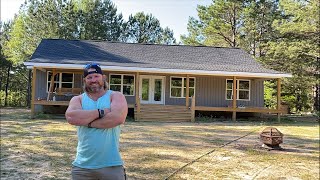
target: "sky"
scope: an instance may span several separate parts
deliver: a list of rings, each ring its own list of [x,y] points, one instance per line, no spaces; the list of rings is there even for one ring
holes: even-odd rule
[[[209,5],[213,0],[111,0],[116,6],[118,10],[117,12],[120,13],[121,12],[124,20],[128,20],[129,15],[144,11],[145,14],[151,14],[160,21],[160,24],[162,28],[169,27],[174,32],[174,36],[179,43],[180,39],[180,35],[184,34],[187,35],[187,25],[189,17],[197,17],[197,11],[196,9],[198,4],[203,5]],[[5,22],[9,20],[13,19],[15,12],[16,14],[19,10],[20,5],[25,1],[23,0],[0,0],[1,4],[1,8],[0,19]]]

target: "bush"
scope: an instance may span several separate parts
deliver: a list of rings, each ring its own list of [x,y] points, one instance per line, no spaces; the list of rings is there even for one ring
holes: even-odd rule
[[[8,102],[7,106],[14,107],[23,107],[27,106],[26,97],[27,96],[23,93],[22,93],[19,91],[13,92],[15,91],[8,91],[7,104]],[[0,93],[0,106],[3,107],[5,106],[5,91],[1,90]]]

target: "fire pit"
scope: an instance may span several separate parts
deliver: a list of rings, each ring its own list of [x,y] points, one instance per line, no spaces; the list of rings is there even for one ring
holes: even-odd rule
[[[261,140],[264,144],[262,146],[270,149],[283,149],[279,146],[282,142],[283,144],[283,134],[277,129],[273,127],[266,127],[260,134],[260,138]]]

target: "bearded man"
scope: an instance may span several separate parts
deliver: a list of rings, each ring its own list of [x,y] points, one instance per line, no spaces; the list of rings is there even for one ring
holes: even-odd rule
[[[109,90],[106,81],[106,77],[103,73],[99,64],[93,63],[85,65],[83,76],[84,74],[84,93],[71,99],[68,107],[66,111],[65,116],[69,124],[77,126],[77,131],[78,141],[76,157],[72,164],[72,179],[77,180],[121,180],[126,179],[125,170],[123,166],[123,162],[119,150],[120,125],[124,123],[127,115],[128,109],[126,99],[122,93]]]

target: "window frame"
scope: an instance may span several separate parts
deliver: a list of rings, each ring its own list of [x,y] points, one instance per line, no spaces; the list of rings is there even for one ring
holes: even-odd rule
[[[59,81],[55,81],[55,79],[53,83],[56,84],[54,83],[58,83],[58,87],[56,88],[62,88],[62,84],[65,83],[70,83],[72,84],[72,88],[74,88],[74,85],[75,73],[59,72],[55,74],[59,74]],[[62,74],[72,74],[72,82],[62,82]],[[51,83],[51,78],[49,81],[49,73],[52,73],[52,71],[47,71],[47,73],[46,80],[47,78],[46,87],[46,92],[49,93],[49,89],[50,85],[48,87],[48,83]],[[54,92],[56,92],[54,88],[53,91]]]
[[[125,96],[135,96],[136,87],[135,83],[136,77],[135,79],[135,75],[131,74],[119,74],[111,73],[109,74],[108,89],[110,90],[111,85],[119,85],[121,86],[121,90],[120,92]],[[133,94],[131,95],[127,95],[123,94],[123,89],[124,85],[123,82],[124,76],[132,76],[133,78]],[[111,82],[111,76],[114,75],[121,75],[121,84],[113,84],[109,83]]]
[[[250,101],[251,91],[251,80],[247,79],[236,79],[236,85],[237,87],[236,86],[237,99],[235,100],[244,101]],[[225,100],[233,100],[233,83],[233,79],[226,79],[226,84],[225,88],[226,86],[225,95]],[[245,81],[249,82],[249,88],[247,89],[239,89],[240,83],[240,81]],[[248,99],[239,99],[239,92],[242,91],[246,91],[250,94],[248,94]],[[232,81],[232,89],[229,89],[228,88],[228,82],[229,80]],[[228,99],[228,94],[228,90],[230,91],[231,90],[231,99]]]
[[[170,98],[186,98],[186,96],[184,96],[184,92],[186,88],[185,86],[184,88],[184,79],[188,78],[187,77],[175,76],[170,76]],[[173,86],[175,87],[173,87],[171,81],[172,83],[172,78],[181,78],[182,80],[182,86],[180,87]],[[181,90],[181,97],[176,97],[171,95],[172,89],[172,88],[181,88],[182,92]],[[195,86],[196,88],[196,78],[194,77],[189,77],[189,79],[194,79],[194,87],[189,87],[190,90],[190,88],[194,89],[194,95],[196,94],[195,90],[196,92]],[[190,96],[189,98],[191,98]]]

